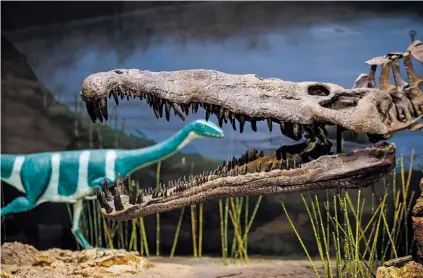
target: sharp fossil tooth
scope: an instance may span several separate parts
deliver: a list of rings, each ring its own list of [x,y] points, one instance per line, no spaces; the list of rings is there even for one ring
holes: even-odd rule
[[[285,163],[283,159],[280,159],[279,164],[279,169],[281,170],[285,169]]]
[[[183,112],[179,106],[177,104],[173,103],[171,104],[174,109],[176,114],[184,121],[185,121],[185,116]]]
[[[158,104],[159,103],[155,102],[153,104],[153,111],[156,118],[159,119],[160,117],[158,109]]]
[[[167,121],[171,120],[170,119],[170,114],[171,106],[170,102],[166,100],[165,103],[165,116]]]
[[[251,127],[254,132],[257,132],[257,128],[256,121],[255,119],[251,119]]]
[[[220,107],[218,117],[219,119],[224,117],[225,111],[226,110],[222,107]]]
[[[267,122],[270,133],[272,130],[272,122],[271,118],[267,118]]]
[[[197,102],[193,102],[195,103],[192,103],[192,113],[197,113],[198,112],[199,104]]]
[[[152,198],[154,199],[158,197],[159,197],[160,188],[155,188],[152,193]]]
[[[224,112],[224,117],[226,120],[229,119],[230,115],[230,111],[226,109]]]
[[[259,161],[256,167],[256,172],[260,172],[261,170],[261,161]]]
[[[219,127],[222,127],[223,125],[223,117],[218,117],[218,121]]]
[[[116,211],[122,211],[124,208],[120,195],[121,193],[119,186],[116,186],[115,189],[115,193],[113,197],[114,197],[114,207]]]
[[[289,170],[293,168],[294,164],[294,162],[292,158],[290,156],[288,159],[287,157],[286,164],[286,169],[287,169]]]
[[[135,205],[137,200],[137,196],[138,194],[137,189],[135,183],[134,179],[133,181],[132,179],[130,194],[129,199],[129,203],[133,205]]]
[[[107,186],[107,181],[108,180],[104,179],[102,185],[102,189],[104,193],[106,200],[109,202],[113,200],[113,197],[110,192]]]
[[[239,119],[238,120],[240,124],[240,133],[243,133],[245,122],[245,117],[243,115],[239,115]]]
[[[96,102],[94,105],[94,111],[96,116],[100,121],[101,122],[103,123],[103,117],[101,112],[100,103]]]
[[[153,102],[153,98],[150,94],[146,94],[146,99],[147,105],[148,103],[151,108]]]
[[[139,192],[137,197],[136,204],[141,204],[143,199],[143,192],[141,189],[141,192]]]
[[[86,108],[89,115],[91,119],[95,124],[96,121],[96,116],[94,108],[95,103],[93,102],[86,102]]]
[[[205,117],[206,121],[208,121],[210,116],[210,105],[206,104],[204,104],[204,107],[206,111],[206,113]]]
[[[163,99],[159,99],[157,106],[158,104],[158,110],[160,118],[162,118],[163,114],[163,109],[164,103]]]
[[[236,125],[235,118],[230,118],[231,123],[234,130],[236,131]]]
[[[267,172],[271,171],[273,164],[273,162],[271,161],[269,161],[265,168],[265,172]]]
[[[180,106],[183,112],[184,111],[187,117],[189,114],[189,109],[190,105],[189,103],[187,104],[180,104]]]
[[[106,213],[110,213],[114,210],[113,209],[108,203],[105,197],[103,192],[98,188],[96,188],[96,190],[97,198],[100,204],[100,206],[106,210]]]
[[[117,93],[114,89],[111,91],[111,95],[112,95],[117,106],[119,105],[119,101]]]
[[[119,94],[122,100],[123,98],[125,93],[123,88],[121,84],[119,84],[117,89],[118,93],[118,96]]]

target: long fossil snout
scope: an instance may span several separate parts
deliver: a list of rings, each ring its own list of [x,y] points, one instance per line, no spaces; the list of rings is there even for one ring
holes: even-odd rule
[[[230,175],[224,174],[219,170],[201,174],[185,181],[173,183],[168,188],[150,189],[140,192],[133,188],[128,195],[124,194],[119,183],[112,192],[113,198],[105,196],[111,196],[108,192],[98,191],[98,196],[104,215],[110,219],[121,220],[127,220],[156,213],[169,211],[189,205],[231,196],[268,195],[311,190],[341,188],[358,188],[368,186],[378,181],[395,166],[396,148],[394,144],[383,143],[379,145],[356,150],[348,154],[326,155],[297,167],[288,169],[272,168],[251,172],[232,171]]]

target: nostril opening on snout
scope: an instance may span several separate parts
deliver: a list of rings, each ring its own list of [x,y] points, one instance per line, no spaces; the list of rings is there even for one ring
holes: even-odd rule
[[[308,88],[308,93],[309,95],[318,96],[327,96],[330,94],[330,90],[325,86],[321,84],[313,84],[315,85],[310,85]]]

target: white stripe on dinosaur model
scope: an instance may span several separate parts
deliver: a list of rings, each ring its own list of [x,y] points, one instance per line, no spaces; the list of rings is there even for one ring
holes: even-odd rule
[[[23,163],[25,159],[25,156],[17,156],[15,159],[12,172],[9,178],[2,178],[4,181],[11,185],[19,191],[23,193],[26,193],[25,187],[23,186],[21,178],[21,170]]]
[[[46,189],[44,193],[40,197],[37,202],[36,205],[49,201],[58,202],[61,196],[59,195],[58,194],[58,189],[60,173],[60,153],[53,153],[51,157],[51,170],[50,179]],[[52,198],[49,196],[58,196],[54,198],[53,199],[55,200],[51,200]]]
[[[108,150],[106,154],[105,170],[106,178],[109,179],[111,181],[115,181],[115,179],[117,175],[115,172],[115,167],[116,151],[112,150]]]

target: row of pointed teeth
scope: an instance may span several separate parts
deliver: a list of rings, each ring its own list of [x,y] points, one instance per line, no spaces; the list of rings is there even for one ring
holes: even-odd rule
[[[174,194],[182,192],[188,189],[222,177],[235,177],[239,175],[243,175],[262,172],[269,172],[273,170],[287,170],[301,168],[302,159],[299,155],[295,155],[285,160],[281,159],[276,161],[271,160],[263,163],[260,161],[254,166],[248,164],[248,162],[242,164],[235,162],[236,158],[232,159],[229,163],[224,162],[215,171],[206,171],[197,175],[192,175],[168,182],[168,184],[161,184],[155,188],[138,189],[133,180],[129,192],[129,205],[141,204],[146,195],[153,199],[170,196]],[[97,187],[97,198],[102,208],[106,209],[106,213],[110,213],[114,210],[121,211],[125,209],[120,195],[127,195],[120,174],[118,174],[117,181],[117,185],[110,191],[108,188],[106,179],[103,181],[102,190]],[[114,204],[113,208],[109,203],[112,200]],[[249,153],[256,153],[254,150]],[[262,155],[262,152],[257,153]]]
[[[243,133],[246,122],[250,122],[252,131],[257,132],[257,121],[266,120],[269,131],[272,131],[274,122],[279,124],[282,134],[296,140],[301,139],[303,135],[306,137],[310,136],[310,133],[315,133],[314,129],[319,126],[312,126],[286,122],[270,118],[252,118],[245,115],[232,113],[231,111],[220,106],[196,102],[185,104],[178,104],[159,98],[147,93],[141,93],[139,97],[142,101],[145,99],[147,103],[152,109],[157,119],[164,117],[169,121],[172,107],[176,116],[179,116],[183,121],[190,111],[197,114],[199,106],[205,109],[205,119],[209,120],[211,114],[215,114],[217,118],[220,128],[225,123],[230,123],[235,131],[237,130],[236,122],[238,120],[240,133]],[[94,123],[97,119],[101,122],[108,120],[107,103],[107,97],[94,102],[86,100],[82,94],[80,95],[86,103],[88,113]],[[109,100],[112,96],[118,106],[119,104],[119,99],[127,98],[128,100],[131,98],[135,99],[136,97],[131,90],[126,90],[121,84],[109,92]]]

